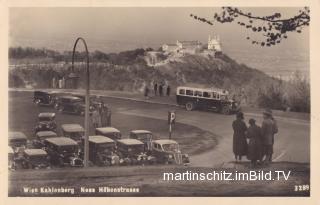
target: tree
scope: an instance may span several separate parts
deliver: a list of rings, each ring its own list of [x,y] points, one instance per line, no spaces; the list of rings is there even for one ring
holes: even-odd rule
[[[256,16],[249,12],[245,12],[235,7],[222,7],[222,11],[219,13],[215,13],[212,20],[206,19],[193,14],[190,14],[191,17],[197,20],[210,25],[213,26],[214,22],[223,23],[231,23],[235,21],[241,26],[253,32],[261,33],[262,37],[261,40],[256,40],[249,36],[245,38],[250,41],[255,45],[266,46],[270,47],[278,44],[284,39],[288,38],[287,33],[290,32],[294,32],[301,33],[304,26],[309,26],[310,18],[310,11],[308,7],[303,8],[295,15],[290,18],[282,18],[281,13],[276,13],[266,16]]]

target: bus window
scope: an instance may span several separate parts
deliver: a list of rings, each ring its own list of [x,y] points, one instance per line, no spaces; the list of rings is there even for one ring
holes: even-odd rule
[[[200,91],[195,91],[195,96],[202,97],[202,92]]]
[[[186,95],[194,96],[193,95],[193,91],[191,90],[186,90]]]
[[[209,92],[203,92],[203,97],[210,98],[211,98],[211,96]]]
[[[184,95],[185,95],[185,89],[180,89],[179,92],[179,94]]]

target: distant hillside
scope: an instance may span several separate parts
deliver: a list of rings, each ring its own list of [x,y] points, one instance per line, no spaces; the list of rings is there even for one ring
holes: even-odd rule
[[[289,88],[296,90],[292,84],[275,79],[258,70],[239,64],[223,53],[215,57],[206,54],[190,54],[178,55],[166,54],[148,49],[137,49],[130,51],[108,54],[98,51],[96,51],[90,54],[91,63],[90,67],[91,73],[91,85],[92,89],[118,90],[123,90],[137,92],[143,92],[144,87],[148,84],[151,88],[151,82],[167,82],[173,89],[180,85],[186,85],[190,84],[199,86],[210,87],[216,87],[229,90],[232,96],[237,100],[245,104],[283,109],[286,107],[295,107],[289,103],[290,96],[285,96]],[[50,64],[32,65],[32,59],[38,59],[39,55],[35,57],[29,55],[23,55],[24,57],[18,58],[11,53],[10,61],[18,64],[25,64],[23,68],[19,66],[10,69],[9,74],[9,83],[10,87],[23,87],[27,86],[37,88],[42,88],[49,87],[53,77],[59,77],[66,76],[70,71],[70,52],[66,52],[62,54],[53,52],[55,56],[40,55],[41,58],[51,59]],[[309,108],[299,108],[300,111],[308,111],[310,108],[310,99],[308,87],[304,87],[302,93],[304,102],[299,102],[299,104],[304,103],[303,107]],[[76,72],[81,76],[79,87],[84,87],[84,65],[76,65]],[[77,55],[83,55],[81,52]],[[28,64],[25,63],[28,58]]]

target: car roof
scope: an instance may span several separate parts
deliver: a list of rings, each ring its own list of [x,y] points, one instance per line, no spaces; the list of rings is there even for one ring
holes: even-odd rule
[[[178,144],[176,141],[168,139],[161,139],[159,140],[155,140],[154,142],[162,145],[165,144]]]
[[[42,137],[47,137],[56,136],[57,138],[57,134],[55,132],[51,131],[40,131],[36,133],[37,136],[41,138]]]
[[[44,112],[46,113],[39,113],[38,117],[40,118],[43,117],[48,117],[52,118],[55,117],[56,114],[54,113]]]
[[[148,133],[146,134],[151,134],[151,132],[147,130],[132,130],[131,133],[138,134],[143,134]]]
[[[62,130],[66,132],[84,132],[84,129],[81,125],[77,124],[65,124],[61,125]]]
[[[49,94],[51,92],[47,91],[42,91],[36,90],[38,91],[34,91],[34,93],[44,93]]]
[[[24,133],[20,132],[9,132],[9,139],[13,140],[14,139],[27,139],[27,137]]]
[[[68,145],[78,145],[77,142],[69,138],[65,137],[57,137],[53,138],[49,138],[45,140],[51,143],[59,146]]]
[[[119,132],[119,133],[121,132],[117,129],[113,127],[99,127],[101,128],[96,128],[96,130],[102,133],[106,133]]]
[[[135,139],[121,139],[117,140],[117,141],[123,144],[130,145],[143,145],[144,143],[139,140]]]
[[[58,97],[61,99],[61,98],[73,100],[81,100],[81,98],[75,96],[69,95],[66,95]]]
[[[98,135],[94,135],[96,136],[89,136],[89,141],[95,143],[99,144],[102,143],[111,143],[116,142],[110,138],[104,136]]]
[[[47,152],[41,149],[25,149],[24,152],[28,155],[32,156],[33,155],[47,155]]]

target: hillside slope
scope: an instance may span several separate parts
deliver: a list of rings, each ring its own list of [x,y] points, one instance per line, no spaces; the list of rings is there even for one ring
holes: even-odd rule
[[[260,90],[279,81],[274,79],[260,71],[250,68],[243,64],[239,64],[224,54],[214,57],[210,55],[196,54],[186,54],[177,56],[167,55],[154,51],[139,49],[123,52],[116,54],[103,54],[95,55],[97,52],[92,53],[90,57],[92,63],[90,64],[91,76],[91,89],[114,90],[123,90],[137,92],[142,92],[146,85],[152,87],[152,82],[167,82],[171,87],[173,91],[176,86],[189,84],[207,87],[216,87],[226,89],[240,101],[245,101],[245,103],[254,104],[257,102],[257,97]],[[70,61],[62,63],[36,64],[26,64],[22,66],[11,67],[9,71],[9,87],[23,87],[46,88],[51,87],[52,77],[61,78],[70,72]],[[75,67],[75,72],[79,74],[80,78],[79,87],[84,87],[84,65],[78,63]]]

